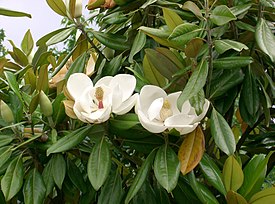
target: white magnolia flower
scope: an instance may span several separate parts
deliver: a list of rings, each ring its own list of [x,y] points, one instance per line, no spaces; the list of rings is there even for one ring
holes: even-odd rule
[[[139,99],[137,100],[136,111],[140,122],[144,128],[153,133],[160,133],[166,130],[166,129],[170,130],[174,128],[182,135],[192,132],[198,125],[200,121],[204,118],[209,107],[210,102],[205,99],[204,107],[203,108],[203,112],[199,115],[196,114],[195,110],[187,100],[183,105],[180,111],[177,107],[177,100],[181,93],[182,92],[178,92],[167,95],[165,91],[159,87],[151,85],[146,85],[141,89]]]
[[[126,74],[120,74],[113,77],[111,76],[107,76],[102,78],[94,85],[88,76],[82,73],[75,73],[70,76],[67,83],[67,88],[68,92],[72,98],[75,102],[73,108],[73,110],[76,115],[81,121],[89,123],[101,123],[106,121],[109,119],[111,112],[120,115],[124,114],[131,110],[135,104],[138,95],[136,94],[132,95],[134,91],[136,84],[136,80],[134,76]]]

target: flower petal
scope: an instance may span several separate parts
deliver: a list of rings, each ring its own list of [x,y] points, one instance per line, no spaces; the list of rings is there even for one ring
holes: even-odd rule
[[[109,86],[112,88],[118,86],[122,94],[122,101],[126,101],[132,94],[133,93],[136,86],[136,79],[133,75],[125,74],[119,74],[115,76],[114,76],[112,81],[111,81]]]
[[[113,77],[111,76],[106,76],[100,79],[96,82],[95,86],[103,86],[101,85],[109,86],[111,81],[112,81]]]
[[[140,92],[140,95],[139,100],[137,104],[138,105],[137,109],[138,109],[145,113],[149,110],[148,109],[154,100],[158,98],[166,98],[167,96],[166,92],[164,90],[157,86],[151,85],[147,85],[143,86]]]
[[[157,98],[159,99],[155,99],[152,103],[148,109],[147,113],[148,115],[149,120],[152,121],[152,120],[157,118],[158,119],[160,118],[156,116],[159,116],[161,109],[163,105],[164,99],[162,98]]]
[[[85,116],[86,120],[91,123],[102,123],[108,120],[110,116],[111,112],[111,106],[108,106],[102,109],[98,109],[97,111],[91,113],[87,113],[83,112],[83,116]]]
[[[205,116],[207,112],[210,105],[210,103],[206,98],[205,101],[203,108],[203,112],[196,118],[194,122],[200,122]]]
[[[173,115],[179,114],[180,112],[177,107],[177,102],[179,95],[180,97],[181,92],[177,92],[170,94],[167,96],[167,100],[168,100],[171,106],[171,109],[173,113]]]
[[[83,110],[81,106],[79,101],[75,101],[73,108],[73,110],[78,119],[82,121],[83,122],[87,123],[87,119],[86,121],[85,116],[82,115]]]
[[[123,94],[121,90],[119,89],[119,85],[117,84],[112,90],[112,107],[113,111],[115,110],[122,105],[122,98]]]
[[[175,128],[180,134],[181,135],[187,134],[195,130],[199,123],[195,123],[192,125],[185,125],[181,127],[175,127]],[[172,128],[169,128],[170,131]]]
[[[88,87],[92,87],[93,85],[93,83],[90,78],[86,75],[82,73],[73,73],[69,78],[67,82],[67,89],[72,98],[75,100],[75,99],[80,97],[84,90]]]
[[[122,103],[118,108],[114,109],[113,110],[112,112],[118,115],[122,115],[128,112],[133,108],[136,103],[138,96],[138,94],[136,93],[127,100]]]
[[[185,125],[189,125],[193,123],[196,118],[196,116],[195,115],[191,115],[181,114],[183,113],[175,115],[174,115],[168,118],[164,121],[165,126],[170,127],[179,127]]]
[[[192,107],[193,108],[190,103],[188,99],[187,101],[184,102],[181,109],[181,113],[189,115],[187,114],[191,115],[194,115],[196,113],[192,111]]]
[[[141,124],[144,128],[150,132],[155,133],[160,133],[167,129],[162,122],[155,122],[151,121],[146,117],[142,111],[138,111],[138,117]]]

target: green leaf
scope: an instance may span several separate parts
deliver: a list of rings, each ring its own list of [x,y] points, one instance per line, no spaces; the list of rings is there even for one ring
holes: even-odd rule
[[[146,41],[146,36],[144,32],[138,31],[138,32],[135,38],[129,55],[128,60],[131,63],[133,63],[133,57],[139,52],[140,52],[145,45]]]
[[[63,1],[61,0],[46,0],[50,8],[58,14],[62,16],[68,17],[67,16],[66,7]]]
[[[97,192],[99,189],[103,184],[107,178],[111,168],[111,156],[108,144],[105,140],[104,136],[103,136],[98,143],[96,143],[92,150],[92,151],[89,158],[87,167],[88,177],[93,187]]]
[[[34,43],[30,30],[30,28],[25,34],[23,39],[21,43],[21,47],[24,53],[25,53],[28,57],[31,52],[33,48],[34,44]]]
[[[248,3],[250,4],[243,4],[235,6],[230,8],[231,12],[236,16],[245,14],[250,9],[252,5],[252,3]]]
[[[106,33],[101,32],[97,31],[92,31],[93,34],[96,39],[100,42],[106,46],[115,50],[122,50],[122,51],[130,49],[130,46],[128,42],[127,43],[127,38],[124,36],[116,34]]]
[[[40,67],[38,76],[36,88],[38,92],[42,91],[47,92],[48,88],[49,88],[48,71],[48,65],[46,64]]]
[[[0,138],[0,147],[2,147],[11,143],[14,138],[14,135],[7,135],[3,134],[3,136],[1,133]],[[1,155],[0,158],[2,158]]]
[[[119,173],[118,169],[115,173],[115,175],[110,175],[106,181],[102,189],[98,199],[98,203],[101,204],[122,203],[121,202],[124,192],[122,188],[122,180],[119,174]]]
[[[54,157],[52,157],[46,165],[42,173],[42,175],[46,190],[45,195],[46,196],[47,196],[51,193],[53,189],[55,184],[53,176],[53,167]]]
[[[274,203],[275,197],[275,187],[271,187],[266,189],[265,189],[259,192],[252,196],[252,197],[249,201],[250,204],[270,204]]]
[[[188,1],[184,3],[182,7],[182,9],[191,11],[191,12],[197,16],[198,17],[203,18],[202,14],[199,8],[195,3],[191,1]]]
[[[227,90],[229,90],[234,87],[241,83],[244,77],[244,75],[241,70],[236,69],[233,69],[229,70],[223,70],[222,74],[220,75],[218,75],[220,76],[214,79],[216,80],[211,81],[210,92],[210,98],[214,98],[221,97],[229,91]]]
[[[69,37],[71,33],[75,30],[75,27],[69,27],[63,30],[61,29],[57,30],[60,31],[56,33],[46,41],[46,45],[49,46],[63,41]]]
[[[188,179],[192,188],[201,202],[203,203],[212,204],[217,204],[219,203],[215,197],[209,189],[207,188],[201,183],[196,180],[195,176],[193,171],[191,171],[188,175]]]
[[[172,32],[178,25],[180,25],[184,23],[184,22],[178,14],[172,10],[164,7],[162,8],[163,12],[164,19],[167,25]]]
[[[162,87],[166,85],[166,80],[164,76],[159,73],[159,72],[152,64],[148,59],[146,55],[145,55],[143,60],[144,76],[151,84],[156,85],[160,87]]]
[[[24,101],[23,103],[23,98],[22,98],[17,80],[15,76],[12,72],[5,71],[4,74],[8,82],[10,87],[12,90],[20,100],[22,103],[23,105]]]
[[[30,14],[18,11],[11,10],[4,8],[0,8],[0,15],[14,17],[27,17],[31,18],[32,16]]]
[[[172,148],[167,144],[165,144],[160,147],[157,152],[156,155],[154,162],[154,173],[157,180],[161,185],[164,188],[170,193],[176,186],[177,184],[180,172],[180,163],[178,158],[176,154]]]
[[[71,74],[76,73],[83,73],[85,68],[86,61],[87,55],[85,51],[84,53],[79,56],[72,64],[69,69],[64,78],[67,80],[69,79],[67,78],[69,78]]]
[[[134,196],[135,196],[142,186],[147,177],[148,173],[150,170],[152,166],[153,161],[155,157],[156,149],[154,149],[147,157],[138,171],[138,172],[129,190],[125,199],[125,204],[128,204]]]
[[[214,108],[211,115],[211,133],[214,138],[215,143],[222,151],[228,155],[233,155],[236,149],[236,144],[235,140],[234,135],[230,127],[227,122],[220,113],[218,113]]]
[[[87,190],[86,186],[82,173],[79,168],[80,167],[77,167],[75,163],[69,159],[67,159],[67,172],[70,179],[75,186],[83,193],[85,193]]]
[[[274,0],[260,0],[260,3],[267,7],[275,8],[275,4]]]
[[[243,183],[244,179],[244,175],[241,167],[237,160],[235,159],[233,155],[232,155],[228,157],[224,164],[223,169],[223,180],[225,188],[227,192],[231,190],[236,192],[241,186]]]
[[[177,104],[180,110],[184,102],[197,94],[204,86],[205,85],[208,73],[208,65],[207,60],[203,59],[198,65],[195,70],[192,74],[186,85],[178,99]]]
[[[255,37],[258,45],[263,52],[269,56],[273,63],[274,61],[275,63],[275,48],[274,50],[275,44],[275,39],[274,35],[268,25],[265,20],[261,18],[258,22],[256,28]]]
[[[8,161],[12,153],[12,146],[3,146],[5,147],[1,147],[0,150],[0,168]],[[11,136],[8,137],[12,138]]]
[[[45,197],[46,189],[43,179],[39,172],[35,169],[35,168],[31,170],[26,178],[23,189],[24,200],[25,204],[38,204],[43,203]]]
[[[192,107],[195,108],[196,114],[199,115],[203,112],[203,108],[205,103],[205,95],[203,89],[201,89],[198,93],[189,99],[189,101]]]
[[[111,60],[111,61],[106,64],[108,65],[105,65],[102,71],[102,76],[115,76],[119,71],[124,61],[122,54],[121,54],[119,55],[118,55]]]
[[[252,57],[242,56],[237,56],[233,57],[228,57],[215,59],[213,62],[213,67],[217,69],[237,69],[242,67],[246,67],[247,66],[253,62],[253,58]]]
[[[57,34],[63,32],[61,31],[65,31],[69,28],[62,28],[57,30],[56,30],[49,33],[39,39],[36,43],[37,46],[41,46],[45,44],[46,44],[46,42],[54,36],[57,35]]]
[[[210,16],[210,20],[215,24],[219,26],[223,25],[233,20],[234,20],[238,19],[236,17],[227,6],[223,5],[221,5],[216,7],[215,7]]]
[[[22,154],[11,161],[4,175],[1,180],[1,189],[5,197],[6,201],[8,201],[14,197],[17,194],[21,188],[23,184],[24,170],[22,158]]]
[[[232,49],[238,52],[242,51],[243,49],[248,50],[249,48],[244,44],[236,41],[225,39],[223,40],[216,40],[214,41],[215,49],[219,54],[221,54],[227,51],[228,50]]]
[[[274,152],[275,151],[271,151],[266,157],[262,154],[254,156],[245,167],[244,170],[244,182],[242,186],[239,190],[239,193],[245,197],[248,200],[256,193],[260,190],[265,178],[267,169],[267,164],[270,157]]]
[[[52,169],[53,177],[55,184],[59,187],[57,188],[62,189],[62,184],[64,180],[66,173],[66,163],[63,156],[60,154],[54,154],[52,160]]]
[[[168,38],[171,42],[175,43],[176,45],[182,47],[183,49],[185,45],[192,39],[198,37],[202,30],[202,28],[201,28],[197,25],[189,23],[185,23],[176,27]]]
[[[78,144],[83,141],[83,140],[92,129],[95,126],[89,126],[89,125],[78,129],[68,134],[60,139],[49,148],[48,147],[47,154],[48,155],[52,153],[56,153],[66,151],[72,148]]]
[[[233,191],[229,191],[226,196],[226,198],[227,204],[247,204],[247,202],[244,197],[237,193]]]
[[[13,47],[13,53],[10,52],[11,55],[15,62],[16,62],[20,65],[24,67],[28,65],[28,59],[26,55],[18,48],[17,47]]]
[[[128,113],[124,115],[119,115],[113,118],[110,118],[110,125],[114,128],[116,128],[122,130],[127,130],[131,128],[140,123],[136,114],[132,113]],[[1,142],[1,138],[0,140]]]
[[[199,164],[202,171],[208,182],[214,187],[221,193],[224,195],[226,195],[226,191],[222,180],[222,175],[220,170],[213,159],[205,153]]]

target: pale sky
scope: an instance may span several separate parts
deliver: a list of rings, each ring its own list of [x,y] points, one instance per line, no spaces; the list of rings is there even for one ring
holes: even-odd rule
[[[61,21],[63,17],[57,14],[53,11],[51,9],[47,4],[46,0],[0,0],[0,7],[25,12],[31,14],[33,18],[23,17],[8,17],[0,15],[0,29],[3,28],[6,36],[4,45],[10,49],[10,44],[7,40],[9,39],[13,41],[17,47],[20,47],[21,42],[27,30],[30,29],[35,42],[41,37],[52,31],[57,30],[55,29],[61,28]],[[83,0],[83,13],[87,12],[84,7],[87,1]]]

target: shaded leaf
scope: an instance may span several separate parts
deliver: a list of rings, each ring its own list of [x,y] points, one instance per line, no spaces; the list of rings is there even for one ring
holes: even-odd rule
[[[178,25],[185,23],[184,22],[178,14],[172,10],[164,7],[162,8],[163,12],[164,19],[167,25],[172,32]]]
[[[247,202],[243,196],[231,190],[226,194],[226,199],[228,204],[247,204]]]
[[[182,9],[191,11],[192,13],[196,15],[196,16],[201,18],[203,17],[201,12],[199,8],[194,2],[190,1],[187,1],[183,4]]]
[[[253,62],[253,58],[252,57],[240,56],[237,56],[233,57],[228,57],[215,59],[213,62],[213,67],[217,69],[237,69],[242,67],[246,67],[247,66]]]
[[[64,157],[60,154],[54,154],[52,160],[52,167],[53,179],[55,183],[58,187],[60,189],[62,189],[62,185],[65,178],[66,172],[66,163]]]
[[[146,41],[146,36],[144,32],[139,31],[136,36],[133,43],[128,59],[130,63],[133,63],[133,58],[135,55],[136,54],[142,50],[142,49],[145,45]]]
[[[186,56],[191,58],[195,58],[199,53],[203,45],[203,40],[200,38],[195,38],[191,40],[190,40],[187,44],[184,50]]]

